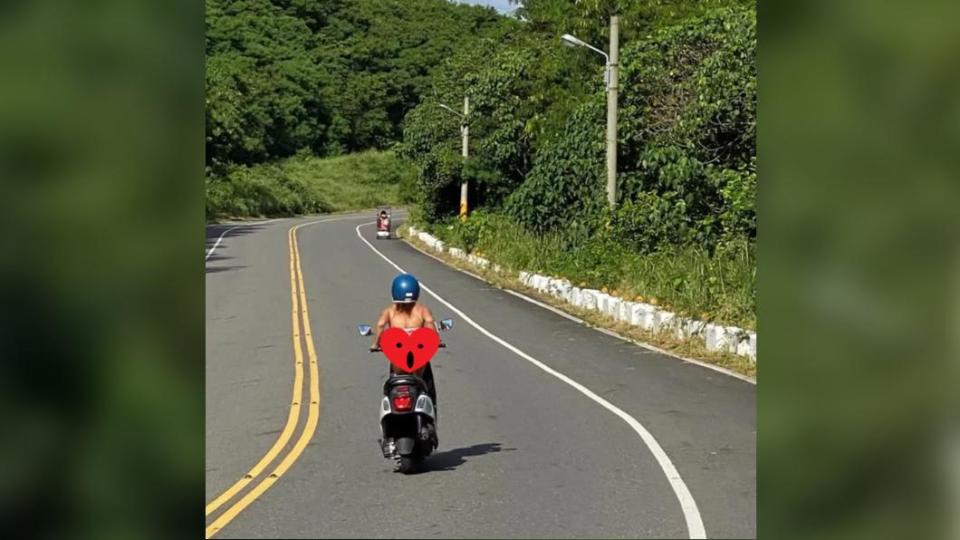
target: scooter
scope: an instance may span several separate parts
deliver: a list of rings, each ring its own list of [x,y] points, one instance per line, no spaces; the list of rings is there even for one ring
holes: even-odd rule
[[[390,213],[388,209],[382,207],[378,213],[376,223],[377,226],[376,239],[389,239],[391,236],[391,232]],[[385,213],[385,216],[381,216],[381,213]]]
[[[435,406],[428,392],[428,385],[422,378],[412,374],[398,374],[391,371],[389,378],[385,381],[379,410],[381,437],[379,441],[382,453],[385,458],[394,460],[398,472],[409,474],[415,471],[421,464],[438,446],[437,429],[437,418]],[[453,328],[453,319],[445,319],[436,324],[436,331],[446,331]],[[361,336],[370,336],[374,334],[371,326],[363,324],[358,326],[358,331]],[[382,351],[379,345],[370,353]],[[441,342],[438,347],[445,348],[445,344]]]

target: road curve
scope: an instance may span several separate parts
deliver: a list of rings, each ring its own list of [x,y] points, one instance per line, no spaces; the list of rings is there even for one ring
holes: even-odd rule
[[[298,225],[299,265],[319,371],[319,420],[310,441],[286,471],[216,532],[216,538],[415,537],[464,538],[689,537],[691,522],[661,464],[631,425],[587,396],[489,337],[490,333],[585,388],[639,422],[656,440],[691,494],[708,538],[755,537],[756,445],[755,385],[650,351],[583,326],[449,268],[397,240],[375,241],[368,213],[278,220],[262,223],[207,227],[207,338],[206,385],[207,503],[238,482],[277,442],[290,416],[296,357],[291,333],[291,253],[287,231]],[[453,316],[457,324],[433,361],[437,380],[440,446],[423,473],[406,477],[392,472],[391,464],[379,454],[376,406],[386,370],[384,358],[366,353],[367,339],[356,335],[356,323],[369,323],[389,300],[389,284],[397,270],[357,236],[357,229],[389,260],[420,278],[428,287],[487,331],[482,333],[428,294],[421,296],[438,317]],[[304,407],[291,440],[263,472],[207,518],[207,526],[257,486],[284,457],[308,426]],[[310,382],[307,371],[301,392],[306,396]]]

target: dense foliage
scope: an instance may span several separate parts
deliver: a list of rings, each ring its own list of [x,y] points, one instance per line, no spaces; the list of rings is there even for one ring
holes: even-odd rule
[[[331,155],[370,148],[384,148],[401,137],[400,122],[429,86],[430,74],[444,59],[478,36],[495,32],[509,23],[490,9],[435,0],[206,0],[207,108],[206,157],[211,175],[224,174],[233,164],[251,164],[283,158],[302,151],[318,155]]]
[[[419,219],[458,246],[487,253],[501,263],[581,280],[593,286],[654,295],[687,311],[704,310],[715,319],[752,327],[755,319],[756,156],[756,16],[752,4],[731,0],[692,2],[670,1],[530,0],[517,11],[527,24],[509,29],[498,38],[458,52],[435,77],[433,94],[407,115],[399,154],[418,166]],[[618,171],[619,201],[612,211],[606,203],[605,138],[606,97],[602,80],[602,61],[592,52],[559,47],[558,35],[570,32],[596,45],[604,45],[609,14],[621,15]],[[465,94],[471,100],[469,159],[460,157],[459,120],[439,106],[441,102],[458,108]],[[456,222],[460,182],[469,180],[472,215],[465,223]]]
[[[406,116],[403,142],[399,147],[400,154],[417,164],[421,172],[421,204],[428,219],[434,220],[457,210],[461,177],[470,180],[472,205],[497,206],[524,181],[532,166],[535,153],[543,137],[561,126],[566,113],[576,105],[570,96],[582,91],[574,62],[565,62],[564,52],[551,43],[532,38],[525,31],[516,30],[498,39],[482,40],[447,61],[434,80],[434,93]],[[460,119],[439,106],[444,104],[461,111],[464,97],[469,98],[470,158],[463,166],[459,133]]]
[[[471,98],[471,155],[465,167],[459,153],[456,118],[439,108],[437,101],[426,100],[408,115],[401,154],[419,165],[424,218],[437,221],[456,211],[458,186],[463,177],[470,181],[473,206],[501,207],[530,230],[543,233],[562,227],[589,231],[608,230],[638,251],[654,251],[665,245],[696,244],[711,250],[727,240],[755,237],[756,169],[755,165],[756,49],[756,16],[751,8],[734,6],[691,13],[677,21],[674,11],[664,11],[665,20],[621,49],[618,182],[621,202],[612,215],[605,207],[605,94],[595,75],[598,68],[571,59],[574,54],[527,27],[503,40],[465,51],[449,61],[435,84],[437,97],[450,104],[465,94]],[[531,3],[524,8],[534,14],[551,3]],[[575,86],[570,80],[593,80],[596,84]]]
[[[625,47],[622,55],[618,179],[621,203],[613,215],[605,215],[605,197],[603,129],[604,96],[597,92],[568,121],[560,136],[556,137],[538,155],[528,179],[507,203],[509,213],[533,230],[542,232],[582,222],[615,227],[622,238],[639,250],[650,251],[662,245],[696,243],[709,247],[724,239],[756,236],[756,220],[754,211],[756,187],[755,148],[756,69],[753,55],[756,47],[755,16],[749,9],[724,9],[655,31],[650,37]]]
[[[327,153],[350,152],[374,147],[383,148],[402,137],[400,125],[406,113],[416,105],[431,86],[431,76],[447,57],[470,45],[477,36],[496,33],[509,23],[491,9],[454,4],[441,0],[356,0],[345,3],[331,14],[317,34],[318,58],[326,79],[324,98],[332,112],[330,129],[327,135]]]
[[[322,142],[329,122],[329,112],[320,99],[318,93],[323,77],[314,60],[314,38],[305,21],[287,13],[282,7],[267,0],[208,0],[206,4],[207,42],[206,156],[208,165],[220,170],[230,163],[256,163],[278,156],[289,156],[299,149],[315,147]]]

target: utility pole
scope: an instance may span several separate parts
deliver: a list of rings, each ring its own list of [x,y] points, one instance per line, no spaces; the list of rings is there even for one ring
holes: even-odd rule
[[[611,16],[610,21],[609,50],[609,57],[607,69],[607,129],[606,133],[607,145],[607,191],[609,206],[614,207],[617,201],[617,133],[618,111],[618,75],[619,71],[618,64],[618,16]]]
[[[461,125],[462,141],[462,154],[465,167],[468,158],[469,128],[467,121],[469,113],[469,99],[465,95],[463,107],[463,116]],[[466,177],[462,177],[460,203],[459,214],[461,221],[466,221],[468,210],[468,182]]]

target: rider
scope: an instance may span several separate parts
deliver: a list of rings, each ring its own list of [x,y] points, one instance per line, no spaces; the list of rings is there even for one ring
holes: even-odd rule
[[[379,224],[380,228],[387,229],[389,228],[389,218],[387,212],[384,210],[382,210],[379,215]]]
[[[413,275],[406,273],[401,273],[394,278],[391,289],[393,303],[385,308],[380,315],[375,327],[375,334],[370,348],[371,352],[378,350],[380,335],[386,327],[402,328],[409,333],[419,328],[424,327],[436,329],[433,316],[429,308],[418,301],[421,286]],[[427,390],[436,408],[437,397],[431,365],[428,363],[423,367],[417,370],[413,374],[423,379],[427,386]],[[391,362],[390,367],[390,375],[397,374]]]

